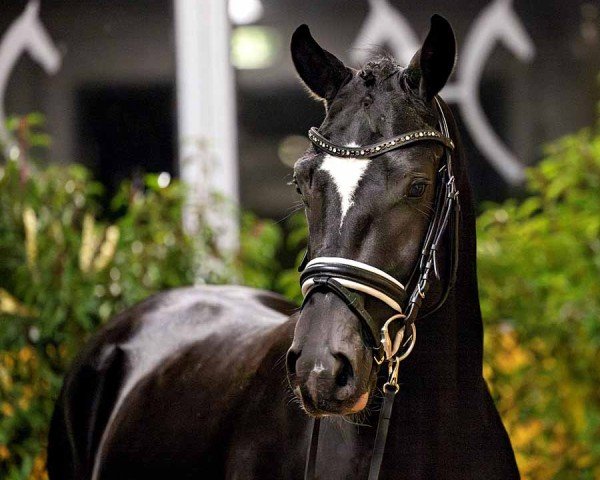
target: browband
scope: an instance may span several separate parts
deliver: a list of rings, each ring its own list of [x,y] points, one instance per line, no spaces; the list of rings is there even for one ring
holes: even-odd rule
[[[378,143],[359,147],[354,147],[340,146],[332,142],[321,135],[316,127],[312,127],[308,133],[309,140],[317,147],[335,156],[357,158],[371,158],[402,147],[422,141],[429,140],[440,143],[450,150],[454,149],[454,144],[449,137],[432,128],[409,132]]]

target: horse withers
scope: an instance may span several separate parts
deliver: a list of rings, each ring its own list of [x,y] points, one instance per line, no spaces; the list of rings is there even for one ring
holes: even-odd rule
[[[511,446],[482,375],[482,327],[476,276],[475,215],[458,131],[450,110],[437,96],[453,70],[456,49],[453,31],[445,19],[434,15],[427,38],[406,69],[387,56],[375,56],[359,70],[351,69],[316,43],[305,25],[298,28],[291,39],[292,60],[303,83],[325,106],[326,116],[320,127],[309,132],[312,145],[295,164],[294,177],[305,207],[309,230],[307,261],[303,263],[302,284],[305,300],[300,310],[276,294],[242,287],[213,286],[178,289],[156,295],[115,317],[86,345],[67,376],[52,421],[48,452],[50,479],[292,479],[309,478],[336,479],[513,479],[519,476]],[[377,425],[383,398],[385,432]]]

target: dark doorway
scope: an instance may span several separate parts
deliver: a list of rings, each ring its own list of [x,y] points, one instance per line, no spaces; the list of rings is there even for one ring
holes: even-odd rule
[[[175,171],[176,145],[174,90],[171,85],[138,87],[134,86],[120,86],[84,87],[78,91],[79,139],[81,161],[94,170],[95,177],[106,187],[106,201],[112,196],[121,181],[127,178],[140,177],[146,173],[166,171],[173,175]]]

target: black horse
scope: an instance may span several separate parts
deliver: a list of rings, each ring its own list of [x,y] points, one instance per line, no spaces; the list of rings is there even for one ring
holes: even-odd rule
[[[51,424],[48,452],[48,467],[51,480],[90,479],[302,479],[313,417],[322,418],[315,476],[324,479],[366,479],[372,454],[382,386],[388,369],[379,367],[367,340],[362,314],[338,292],[316,288],[300,310],[276,294],[240,287],[215,286],[180,289],[158,294],[117,316],[90,341],[67,375]],[[455,62],[455,38],[449,23],[434,15],[426,41],[407,68],[400,68],[390,57],[376,57],[359,71],[349,68],[315,42],[306,26],[297,28],[291,44],[293,62],[306,87],[325,104],[326,117],[318,132],[343,150],[337,156],[332,148],[311,147],[295,165],[295,180],[306,206],[309,227],[308,258],[332,257],[357,261],[410,286],[441,187],[438,173],[446,148],[438,142],[422,141],[397,148],[387,141],[384,153],[368,158],[354,158],[348,152],[412,131],[437,131],[440,115],[448,120],[449,135],[454,142],[453,169],[461,205],[455,282],[448,292],[453,244],[447,231],[437,248],[439,281],[434,280],[415,324],[420,334],[411,354],[402,364],[380,479],[513,479],[519,476],[511,446],[482,375],[482,328],[476,272],[475,215],[457,128],[449,109],[435,97],[449,78]],[[396,311],[375,295],[356,293],[352,297],[379,327]]]

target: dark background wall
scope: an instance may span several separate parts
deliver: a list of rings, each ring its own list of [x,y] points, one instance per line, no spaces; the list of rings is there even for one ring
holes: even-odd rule
[[[128,1],[122,0],[42,1],[42,19],[65,56],[60,72],[51,78],[27,56],[21,58],[8,87],[6,104],[8,113],[45,112],[53,142],[49,160],[59,162],[77,161],[90,165],[106,183],[136,171],[167,170],[176,174],[176,140],[174,28],[172,1],[162,0]],[[532,63],[522,63],[499,44],[487,62],[480,90],[482,103],[497,132],[524,163],[531,164],[542,156],[542,144],[594,121],[598,96],[597,76],[600,69],[600,47],[597,36],[599,2],[572,0],[514,0],[514,7],[537,48]],[[319,42],[352,66],[350,48],[368,12],[367,0],[318,0],[303,2],[295,0],[263,0],[264,14],[257,25],[269,27],[277,41],[274,63],[268,68],[237,71],[241,205],[263,215],[281,218],[295,199],[293,190],[286,185],[292,170],[280,160],[282,147],[294,135],[303,136],[310,126],[319,124],[323,108],[308,97],[294,75],[288,51],[289,36],[300,23],[308,23]],[[389,1],[408,18],[415,32],[426,34],[430,13],[439,12],[452,21],[461,45],[475,17],[489,4],[489,0],[423,0],[417,3],[401,0]],[[472,175],[479,199],[499,199],[520,191],[509,187],[478,152],[464,131],[470,152]],[[22,0],[0,4],[0,31],[4,31],[26,4]]]

